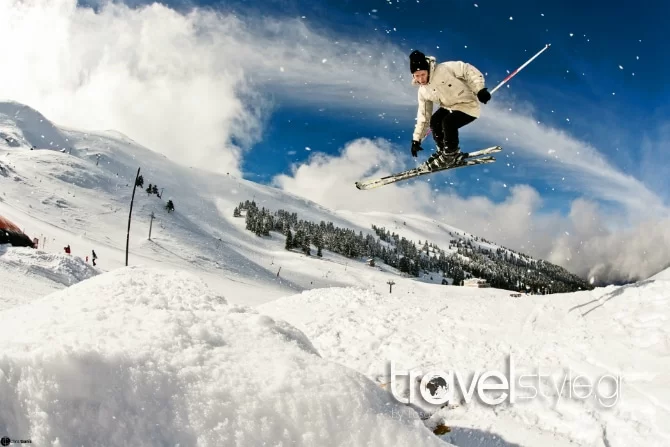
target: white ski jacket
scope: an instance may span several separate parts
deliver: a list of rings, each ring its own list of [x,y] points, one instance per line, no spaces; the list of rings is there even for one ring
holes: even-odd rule
[[[418,94],[418,110],[415,128],[413,135],[413,140],[420,141],[426,136],[433,111],[433,104],[436,103],[441,107],[451,110],[458,110],[476,118],[480,117],[480,106],[476,93],[486,86],[483,74],[472,65],[461,61],[450,61],[437,64],[434,56],[428,56],[430,67],[428,84],[420,85],[416,80],[412,79],[412,85],[419,85]]]

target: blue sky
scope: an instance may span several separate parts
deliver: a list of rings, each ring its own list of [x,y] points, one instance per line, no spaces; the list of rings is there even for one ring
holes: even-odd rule
[[[616,264],[621,271],[644,261],[662,240],[670,250],[669,192],[670,91],[665,80],[670,60],[665,54],[670,7],[665,1],[626,2],[561,0],[548,2],[431,0],[319,1],[294,0],[230,1],[215,3],[78,0],[43,0],[28,2],[0,2],[0,52],[12,68],[0,71],[0,96],[30,105],[59,125],[92,130],[113,129],[185,165],[241,176],[315,201],[326,207],[361,212],[383,211],[424,215],[570,268],[579,261],[597,276]],[[548,42],[552,46],[483,105],[481,118],[461,130],[461,146],[465,151],[496,144],[504,146],[496,164],[441,173],[372,191],[356,191],[354,181],[415,166],[409,151],[416,112],[416,88],[410,85],[408,55],[414,48],[444,60],[464,60],[482,70],[491,89]],[[421,160],[435,147],[429,136]]]

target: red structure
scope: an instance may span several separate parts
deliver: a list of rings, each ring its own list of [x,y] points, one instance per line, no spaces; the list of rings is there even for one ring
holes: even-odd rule
[[[10,244],[13,246],[29,247],[36,248],[33,240],[21,231],[21,229],[10,221],[2,216],[0,216],[0,244]]]

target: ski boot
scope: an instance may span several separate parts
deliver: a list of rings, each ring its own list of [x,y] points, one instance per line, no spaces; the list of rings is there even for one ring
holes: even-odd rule
[[[453,147],[446,146],[444,149],[439,147],[437,151],[429,157],[426,163],[426,167],[430,170],[438,169],[444,167],[449,166],[458,162],[467,157],[468,153],[460,152],[459,146]]]

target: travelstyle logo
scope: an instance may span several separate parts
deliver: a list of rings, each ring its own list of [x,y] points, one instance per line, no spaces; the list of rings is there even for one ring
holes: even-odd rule
[[[398,371],[393,360],[390,365],[390,388],[395,399],[402,403],[409,404],[416,402],[415,384],[420,377],[419,391],[422,398],[429,404],[440,405],[455,401],[457,389],[465,403],[470,403],[475,395],[485,404],[493,406],[506,402],[513,404],[520,401],[542,398],[554,401],[556,407],[563,398],[581,400],[594,399],[603,407],[610,408],[616,405],[621,395],[621,376],[605,374],[594,379],[581,375],[576,375],[571,370],[548,373],[540,367],[536,368],[534,373],[516,374],[514,362],[511,355],[507,357],[508,367],[506,373],[495,370],[487,371],[476,370],[469,379],[459,371],[450,371],[435,370],[424,373],[417,369]],[[396,385],[398,377],[408,376],[409,397],[405,398],[397,395]]]

